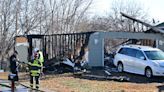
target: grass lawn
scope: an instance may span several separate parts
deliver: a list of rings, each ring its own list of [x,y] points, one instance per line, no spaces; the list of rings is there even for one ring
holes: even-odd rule
[[[159,91],[162,87],[162,90],[164,87],[162,83],[143,83],[125,82],[120,82],[105,80],[106,81],[94,80],[84,79],[80,78],[76,78],[71,74],[63,74],[61,75],[49,75],[43,76],[46,78],[41,79],[40,84],[41,89],[45,89],[56,92],[159,92]],[[0,73],[0,79],[6,79],[8,74],[9,73]],[[27,80],[22,81],[22,83],[29,85],[29,80],[25,79]],[[160,91],[163,92],[164,90],[163,91]]]
[[[139,83],[141,84],[136,83],[124,82],[120,82],[105,80],[107,81],[92,80],[76,78],[69,76],[53,76],[55,77],[48,78],[44,80],[41,80],[41,87],[47,88],[47,89],[59,92],[158,92],[159,88],[158,90],[157,86],[163,85],[159,83],[151,83],[145,84]]]

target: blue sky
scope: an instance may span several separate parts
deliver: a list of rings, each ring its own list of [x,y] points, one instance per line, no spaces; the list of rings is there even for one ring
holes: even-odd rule
[[[153,19],[157,20],[161,22],[164,22],[164,0],[136,0],[139,2],[144,5],[145,11],[146,9],[148,13],[150,17],[151,18],[155,18]],[[94,6],[93,12],[99,15],[103,15],[108,12],[110,11],[111,4],[113,0],[94,0],[93,4],[93,8]]]

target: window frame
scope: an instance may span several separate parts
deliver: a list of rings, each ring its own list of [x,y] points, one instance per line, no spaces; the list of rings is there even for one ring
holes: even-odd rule
[[[130,57],[136,58],[141,60],[146,60],[146,57],[143,51],[134,48],[122,47],[122,48],[120,48],[118,52],[119,54],[126,55],[126,56],[130,56]],[[137,54],[138,52],[141,52],[144,58],[144,59],[141,59],[141,58],[137,57]],[[134,54],[130,54],[128,52],[130,52],[130,50],[134,50],[135,52],[133,52]],[[122,50],[125,50],[125,51]],[[128,51],[129,50],[129,51]],[[126,51],[126,52],[125,52]]]
[[[142,60],[147,60],[145,55],[143,51],[139,50],[137,50],[136,55],[135,59],[136,58]],[[142,59],[138,57],[137,58],[137,53],[140,52],[141,52],[144,58],[145,59]]]

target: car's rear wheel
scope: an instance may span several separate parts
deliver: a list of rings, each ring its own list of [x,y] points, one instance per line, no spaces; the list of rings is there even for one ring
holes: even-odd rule
[[[150,68],[146,68],[145,71],[145,75],[147,78],[151,78],[153,76],[152,71],[152,69]]]
[[[123,65],[120,61],[117,66],[118,73],[119,72],[123,72]]]

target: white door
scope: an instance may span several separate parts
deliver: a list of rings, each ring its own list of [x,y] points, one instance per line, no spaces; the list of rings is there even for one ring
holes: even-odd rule
[[[134,65],[135,61],[136,50],[131,48],[126,48],[124,49],[125,51],[124,52],[124,56],[122,56],[123,58],[124,70],[128,72],[135,73],[136,72],[135,69]]]
[[[125,62],[124,60],[126,68],[125,71],[133,73],[137,72],[134,70],[136,70],[134,66],[135,59],[133,58],[135,57],[129,56],[128,55]]]
[[[146,59],[143,53],[143,52],[138,50],[136,54],[135,62],[134,66],[136,70],[136,73],[139,74],[144,74],[144,72],[146,65]]]

